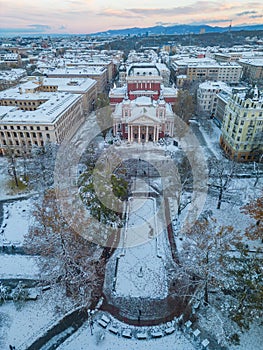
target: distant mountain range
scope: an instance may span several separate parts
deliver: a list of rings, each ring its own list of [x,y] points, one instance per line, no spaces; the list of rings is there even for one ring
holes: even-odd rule
[[[208,25],[183,25],[163,26],[160,25],[151,27],[143,28],[137,28],[139,27],[121,29],[104,31],[105,32],[100,32],[89,34],[95,36],[123,36],[142,35],[163,34],[170,35],[191,34],[207,33],[224,32],[229,30],[229,27],[221,27],[217,26],[213,27]],[[244,30],[248,31],[263,30],[263,25],[250,25],[246,26],[232,26],[230,31],[237,31]]]

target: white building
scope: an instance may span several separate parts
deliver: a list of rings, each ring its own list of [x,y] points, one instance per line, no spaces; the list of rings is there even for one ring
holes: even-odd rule
[[[214,115],[216,111],[217,101],[217,94],[223,90],[226,91],[231,91],[231,89],[226,83],[218,81],[218,82],[207,81],[205,82],[200,84],[197,91],[197,100],[198,112],[203,115],[210,116]]]

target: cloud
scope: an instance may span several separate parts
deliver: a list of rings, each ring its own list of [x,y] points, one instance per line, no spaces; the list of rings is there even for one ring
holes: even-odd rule
[[[218,6],[215,2],[207,1],[198,1],[192,5],[179,7],[165,8],[128,8],[121,10],[114,9],[110,8],[104,9],[96,15],[108,17],[129,18],[148,18],[153,16],[164,17],[172,17],[180,15],[190,15],[195,14],[201,11],[204,12],[211,13],[211,11],[218,11]]]
[[[225,13],[226,15],[232,11],[244,9],[244,5],[243,5],[238,2],[230,2],[226,3],[222,2],[200,0],[190,5],[181,6],[166,8],[126,8],[125,11],[145,17],[157,16],[162,17],[166,16],[166,17],[189,16],[195,16],[203,13],[208,14],[213,16],[219,13]],[[261,3],[257,2],[248,2],[246,5],[248,9],[251,8],[260,8],[262,7]],[[248,14],[255,14],[258,12],[253,10],[252,11],[248,10],[237,13],[238,16],[244,16]]]
[[[259,18],[263,18],[263,15],[251,15],[253,16],[249,16],[249,18],[253,18],[254,19]]]
[[[128,11],[130,10],[120,10],[112,9],[108,8],[96,14],[100,16],[110,17],[127,18],[135,17],[138,18],[138,14],[133,14]],[[140,15],[139,17],[141,17]]]
[[[48,25],[34,24],[31,25],[28,25],[28,26],[33,28],[37,31],[43,32],[52,28]]]
[[[157,26],[171,26],[178,25],[180,24],[176,22],[172,23],[174,22],[165,22],[159,21],[155,23]]]
[[[190,15],[195,14],[199,12],[205,12],[209,13],[212,11],[218,11],[220,10],[220,6],[214,2],[208,1],[198,1],[194,3],[194,4],[186,6],[181,6],[169,8],[150,8],[152,9],[146,8],[130,8],[125,10],[129,11],[129,12],[145,16],[167,16]]]
[[[235,14],[237,15],[235,16],[244,16],[250,14],[255,14],[258,12],[256,11],[244,11],[240,13]]]

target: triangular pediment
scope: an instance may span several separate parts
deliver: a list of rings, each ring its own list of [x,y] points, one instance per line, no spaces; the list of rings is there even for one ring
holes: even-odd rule
[[[144,115],[131,116],[128,120],[128,122],[133,123],[140,124],[144,124],[153,125],[159,122],[159,119],[155,117],[142,114]]]
[[[156,118],[148,115],[138,115],[140,116],[136,115],[138,116],[129,118],[129,122],[130,122],[138,124],[153,124],[151,125],[157,124],[155,123],[160,121]]]

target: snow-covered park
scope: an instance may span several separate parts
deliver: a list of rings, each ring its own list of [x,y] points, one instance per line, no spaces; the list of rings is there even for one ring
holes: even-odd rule
[[[172,263],[165,230],[161,230],[165,224],[163,212],[156,214],[156,198],[144,197],[143,193],[153,191],[144,180],[137,178],[132,189],[137,196],[128,199],[126,214],[126,226],[123,228],[119,246],[112,258],[113,262],[108,264],[112,275],[116,272],[108,287],[116,298],[126,298],[159,300],[167,297],[169,290],[167,266]],[[164,331],[174,325],[161,324],[157,327],[142,327],[128,325],[107,314],[111,321],[109,325],[100,323],[103,314],[100,310],[96,315],[92,329],[89,322],[85,322],[81,328],[58,347],[59,350],[88,349],[115,350],[119,349],[136,350],[142,349],[149,350],[171,349],[184,350],[200,349],[203,338],[196,341],[193,330],[185,332],[175,327],[170,333]],[[8,300],[0,304],[0,350],[8,349],[9,344],[15,345],[16,349],[25,350],[35,340],[42,335],[67,312],[75,308],[71,299],[65,297],[63,291],[52,287],[48,291],[37,290],[38,297],[35,301],[17,302]],[[32,211],[36,200],[30,192],[15,194],[11,193],[8,187],[7,160],[1,157],[0,184],[0,246],[9,248],[22,246],[32,220]],[[209,192],[204,203],[203,209],[216,219],[218,225],[232,226],[242,232],[254,221],[240,211],[242,206],[260,195],[262,188],[262,178],[255,187],[255,178],[234,178],[227,199],[222,202],[221,208],[217,209],[217,193]],[[39,257],[17,254],[14,250],[7,253],[3,250],[0,254],[0,280],[14,279],[18,280],[29,279],[39,280]],[[140,146],[145,160],[151,162],[152,158],[161,162],[166,158],[174,159],[180,151],[170,140],[170,144],[126,145],[122,142],[118,147],[128,159],[137,157],[136,152]],[[209,128],[202,125],[198,128],[206,143],[204,147],[206,160],[213,154],[216,159],[222,159],[222,153],[218,144],[220,130],[209,120]],[[260,350],[263,341],[262,330],[256,323],[250,330],[240,335],[240,346],[229,345],[230,350]],[[201,324],[213,333],[217,326],[216,320],[209,316]],[[258,240],[247,242],[251,251],[262,248],[262,242]],[[179,251],[182,247],[183,238],[179,234],[174,238]],[[161,178],[156,178],[152,180],[156,188],[161,187]],[[170,211],[171,219],[174,219],[175,212]],[[156,338],[153,334],[159,334]]]

